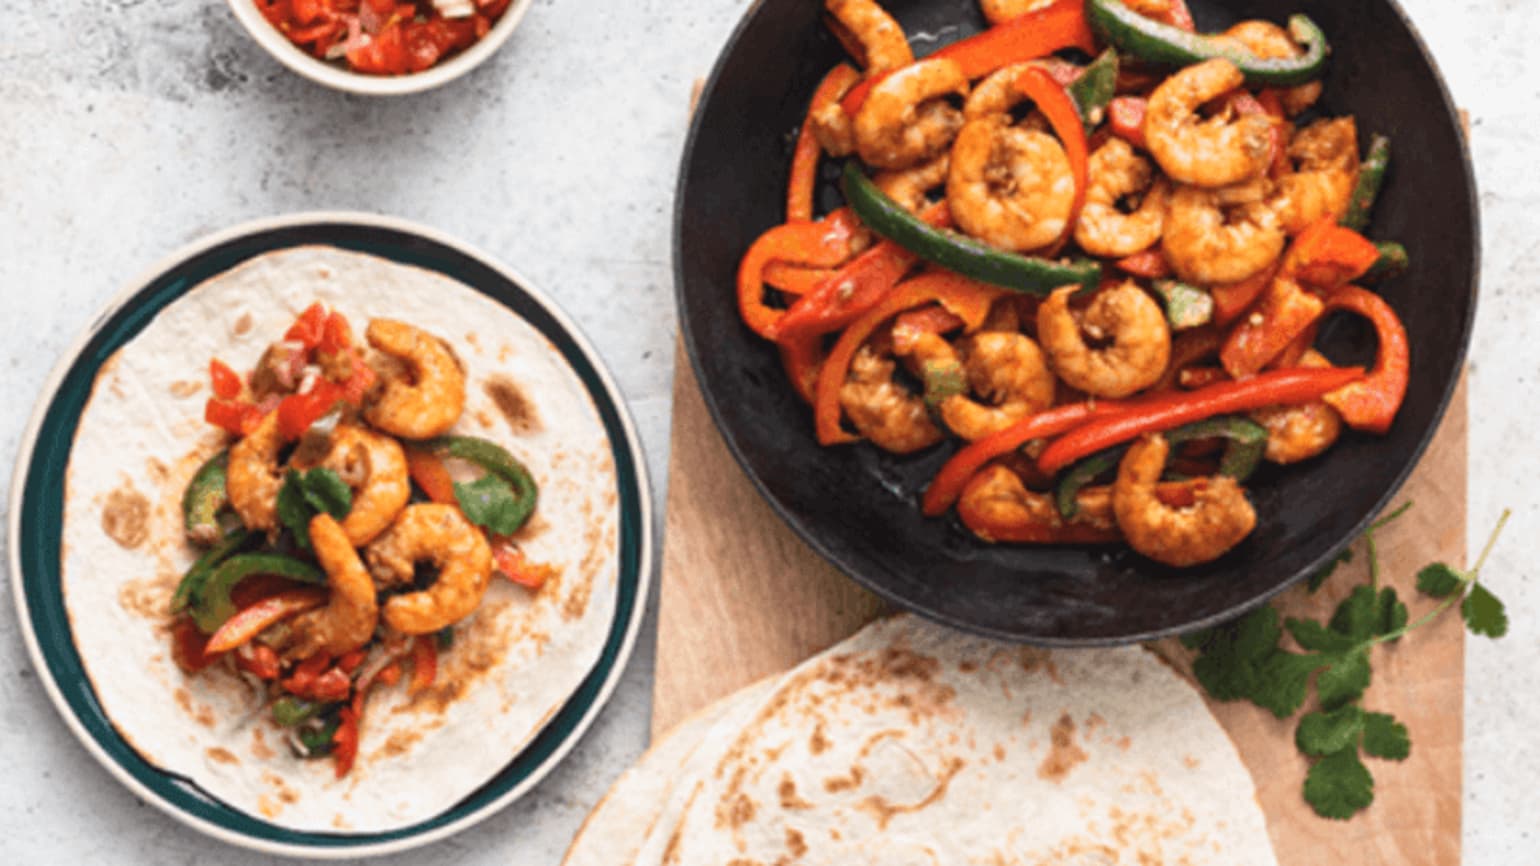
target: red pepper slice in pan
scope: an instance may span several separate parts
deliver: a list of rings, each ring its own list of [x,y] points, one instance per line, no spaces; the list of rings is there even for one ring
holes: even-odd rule
[[[1392,308],[1378,295],[1355,286],[1346,286],[1333,293],[1327,303],[1327,311],[1343,310],[1356,313],[1369,319],[1376,329],[1379,347],[1375,364],[1364,378],[1326,394],[1324,400],[1341,414],[1345,422],[1356,429],[1382,434],[1388,431],[1403,401],[1409,381],[1409,343],[1405,328]]]
[[[746,325],[762,337],[773,339],[777,325],[787,314],[786,310],[774,309],[765,303],[764,271],[769,264],[778,261],[813,267],[832,267],[843,263],[849,256],[851,240],[858,224],[852,213],[843,207],[821,221],[790,223],[774,227],[760,236],[741,260],[738,275],[738,295],[740,314]]]
[[[1082,458],[1149,432],[1160,432],[1215,416],[1249,411],[1273,405],[1293,405],[1313,401],[1364,376],[1362,367],[1282,370],[1263,373],[1245,380],[1218,383],[1197,391],[1167,393],[1128,404],[1126,410],[1110,417],[1085,424],[1051,443],[1037,461],[1044,472],[1053,473]]]
[[[1288,275],[1280,274],[1273,282],[1257,306],[1232,329],[1220,351],[1220,362],[1231,376],[1238,379],[1251,375],[1263,369],[1320,318],[1325,308],[1324,302],[1317,296],[1305,290]]]
[[[1117,96],[1109,103],[1107,114],[1109,126],[1113,134],[1140,149],[1147,149],[1144,128],[1145,117],[1149,103],[1144,97],[1124,96]]]
[[[1049,121],[1051,127],[1063,146],[1070,166],[1074,187],[1072,206],[1061,235],[1043,254],[1047,257],[1054,257],[1071,235],[1085,198],[1088,182],[1088,147],[1086,133],[1077,104],[1063,86],[1041,68],[1033,66],[1024,70],[1016,79],[1016,87],[1034,103]]]
[[[1283,259],[1283,271],[1296,275],[1299,281],[1318,289],[1329,290],[1343,286],[1363,276],[1378,260],[1380,252],[1377,246],[1357,232],[1337,224],[1337,215],[1329,215],[1308,226],[1293,242]]]
[[[1238,318],[1261,297],[1272,283],[1279,270],[1277,263],[1240,282],[1211,287],[1209,291],[1214,303],[1213,321],[1219,325],[1226,325]]]
[[[841,63],[833,68],[819,84],[812,97],[807,115],[800,129],[793,155],[787,191],[787,222],[810,221],[813,217],[818,162],[821,155],[821,146],[813,133],[812,120],[816,112],[836,101],[860,81],[861,74],[849,64]]]
[[[809,293],[822,282],[835,274],[836,270],[832,268],[804,267],[780,261],[772,261],[764,268],[762,276],[765,284],[784,293],[800,296]]]
[[[1162,279],[1170,277],[1173,272],[1169,262],[1162,251],[1157,247],[1119,259],[1115,263],[1116,267],[1132,276],[1148,279]]]

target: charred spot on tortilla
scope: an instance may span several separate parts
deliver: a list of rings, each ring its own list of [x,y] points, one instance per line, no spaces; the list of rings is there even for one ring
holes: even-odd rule
[[[238,764],[239,760],[235,755],[228,750],[222,747],[211,747],[205,750],[205,753],[209,759],[219,763],[228,764]]]
[[[203,387],[202,383],[197,381],[185,380],[179,380],[171,383],[169,390],[173,397],[179,399],[185,399],[199,393]]]
[[[1087,760],[1090,755],[1076,742],[1076,726],[1072,717],[1063,713],[1050,729],[1050,750],[1037,769],[1039,777],[1049,781],[1060,782],[1077,766]]]
[[[150,501],[133,486],[132,480],[125,478],[122,485],[108,494],[101,514],[101,525],[104,532],[119,545],[130,550],[139,547],[147,539],[149,532],[148,525]]]
[[[513,432],[521,434],[531,434],[540,432],[543,427],[537,407],[514,381],[506,376],[494,376],[484,384],[484,391],[493,402]]]
[[[253,314],[248,310],[242,312],[235,320],[231,327],[231,333],[233,337],[239,338],[245,336],[253,330],[255,322]]]

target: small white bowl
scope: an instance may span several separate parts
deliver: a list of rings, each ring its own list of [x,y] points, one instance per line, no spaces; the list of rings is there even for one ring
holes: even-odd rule
[[[369,75],[350,71],[344,66],[317,59],[291,42],[262,15],[253,0],[228,0],[231,10],[253,39],[281,63],[302,76],[327,87],[346,92],[375,96],[391,96],[421,92],[447,83],[465,74],[496,52],[516,29],[534,0],[514,0],[487,34],[467,49],[422,72],[396,76]]]

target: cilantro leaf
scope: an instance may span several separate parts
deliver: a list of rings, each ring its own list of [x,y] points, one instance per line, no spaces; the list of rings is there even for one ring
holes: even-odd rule
[[[298,472],[290,470],[287,474],[276,500],[276,511],[279,522],[293,534],[299,547],[308,550],[310,546],[308,527],[311,511],[303,491]]]
[[[1352,549],[1345,549],[1323,568],[1311,575],[1308,579],[1308,591],[1313,594],[1331,577],[1340,565],[1351,562],[1353,557]]]
[[[1331,628],[1341,634],[1352,638],[1355,642],[1367,640],[1375,635],[1380,618],[1379,613],[1378,596],[1375,589],[1365,584],[1356,586],[1350,594],[1340,602],[1329,622]]]
[[[1301,707],[1307,695],[1310,675],[1321,665],[1321,657],[1317,655],[1303,655],[1277,650],[1258,667],[1259,684],[1254,688],[1251,698],[1255,704],[1268,710],[1281,719],[1289,717]]]
[[[1371,804],[1374,798],[1374,781],[1359,757],[1356,749],[1348,748],[1322,758],[1311,767],[1303,786],[1303,796],[1318,815],[1329,819],[1345,820]]]
[[[1199,650],[1204,648],[1213,640],[1214,629],[1203,629],[1196,631],[1182,634],[1178,636],[1181,645],[1189,649]]]
[[[1419,591],[1434,598],[1445,598],[1461,589],[1467,580],[1462,574],[1444,563],[1435,563],[1422,568],[1417,575],[1417,583]]]
[[[1370,756],[1392,760],[1403,760],[1409,756],[1411,744],[1406,726],[1396,721],[1390,714],[1370,712],[1364,715],[1362,747],[1364,752]]]
[[[1360,707],[1355,704],[1348,704],[1329,712],[1311,712],[1302,717],[1296,732],[1296,745],[1303,754],[1314,756],[1325,756],[1356,746],[1359,735],[1365,728],[1365,715]]]
[[[1461,613],[1471,633],[1496,638],[1504,637],[1508,628],[1508,620],[1503,603],[1482,584],[1476,583],[1462,602]]]
[[[1211,696],[1221,701],[1253,698],[1256,692],[1268,685],[1259,670],[1260,666],[1276,649],[1281,633],[1278,613],[1270,606],[1263,606],[1235,621],[1212,629],[1202,636],[1204,654],[1194,662],[1194,674]]]
[[[1299,645],[1306,650],[1328,653],[1341,653],[1353,648],[1357,643],[1354,639],[1330,629],[1313,620],[1309,620],[1290,618],[1286,623],[1286,627]]]
[[[471,523],[485,528],[496,534],[505,535],[515,532],[522,521],[518,504],[511,486],[501,478],[490,473],[470,483],[458,482],[454,484],[455,495],[462,512]]]
[[[1371,677],[1368,648],[1360,648],[1339,657],[1318,676],[1316,686],[1322,707],[1328,710],[1334,709],[1357,699],[1369,685]]]
[[[1405,604],[1399,600],[1396,590],[1391,587],[1385,587],[1380,592],[1378,599],[1378,634],[1382,636],[1387,635],[1405,626],[1408,621],[1408,610]]]

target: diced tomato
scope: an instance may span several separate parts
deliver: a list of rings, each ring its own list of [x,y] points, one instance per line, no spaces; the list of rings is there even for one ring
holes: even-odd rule
[[[218,655],[210,655],[206,653],[208,638],[190,618],[180,617],[175,622],[172,628],[172,651],[174,663],[186,673],[195,673],[209,666],[218,660]]]
[[[366,653],[362,650],[353,650],[341,656],[338,660],[337,667],[347,674],[351,674],[359,668],[366,657]]]
[[[239,397],[242,391],[242,382],[240,376],[226,364],[217,359],[210,359],[209,370],[213,392],[216,397],[226,400],[233,400]]]
[[[346,393],[343,388],[325,379],[318,379],[310,392],[286,396],[278,406],[278,423],[280,434],[287,440],[296,440],[303,436],[310,426],[333,409],[337,403],[346,401]]]
[[[554,575],[555,569],[548,564],[540,564],[530,563],[517,545],[507,538],[492,536],[493,552],[495,568],[509,580],[532,590],[538,590]]]
[[[437,455],[419,448],[406,448],[409,476],[434,503],[455,505],[457,501],[452,479],[444,463]]]
[[[300,696],[324,702],[333,702],[345,700],[351,690],[351,678],[339,668],[334,667],[319,676],[310,684],[308,692]]]
[[[205,421],[235,435],[243,437],[254,431],[262,419],[263,414],[255,405],[241,401],[221,399],[216,397],[209,400],[205,408]]]
[[[252,642],[235,653],[237,667],[263,680],[271,680],[279,677],[280,669],[278,654],[271,647],[259,642]]]
[[[300,663],[289,676],[282,682],[282,686],[291,693],[302,696],[308,694],[312,685],[327,669],[331,662],[331,656],[324,652],[317,652]]]
[[[320,352],[331,354],[335,354],[351,348],[353,341],[351,328],[345,316],[337,312],[332,312],[327,317],[322,328],[322,334],[317,345]]]
[[[313,350],[319,345],[324,334],[328,311],[322,303],[315,302],[303,312],[285,334],[284,339],[301,343],[308,350]]]

